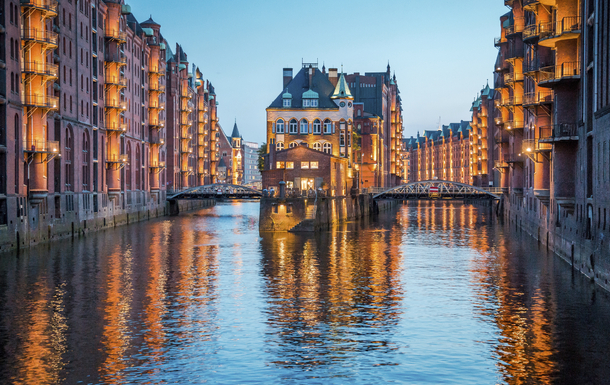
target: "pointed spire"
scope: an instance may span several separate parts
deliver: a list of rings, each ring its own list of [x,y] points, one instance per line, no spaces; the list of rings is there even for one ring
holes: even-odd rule
[[[331,99],[337,99],[342,98],[349,99],[353,99],[353,97],[345,79],[344,75],[343,70],[343,68],[341,74],[334,91],[331,97]]]
[[[231,138],[239,138],[241,136],[238,129],[236,122],[236,118],[235,121],[235,122],[231,136]]]

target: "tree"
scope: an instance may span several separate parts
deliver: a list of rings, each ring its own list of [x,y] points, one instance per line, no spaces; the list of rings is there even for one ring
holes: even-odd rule
[[[258,157],[258,161],[257,168],[261,173],[264,169],[264,158],[263,158],[267,153],[267,143],[265,142],[261,144],[261,145],[257,151]]]

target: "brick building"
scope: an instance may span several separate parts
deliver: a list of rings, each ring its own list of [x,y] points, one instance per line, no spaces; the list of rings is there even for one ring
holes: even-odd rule
[[[160,31],[161,26],[151,19],[139,24],[129,6],[118,0],[106,1],[2,0],[0,7],[0,149],[0,249],[12,248],[91,229],[163,214],[167,185],[172,189],[197,185],[214,179],[217,153],[213,131],[218,129],[214,89],[197,71],[188,72],[186,57],[181,48],[173,55]]]
[[[421,181],[438,179],[471,184],[470,161],[471,146],[470,142],[472,129],[469,122],[462,121],[458,123],[452,123],[447,126],[443,126],[438,130],[426,130],[422,137],[418,132],[417,137],[412,137],[404,140],[404,150],[407,154],[408,164],[407,178],[409,182]]]
[[[263,188],[278,188],[279,181],[284,180],[290,188],[302,190],[325,187],[333,195],[345,195],[352,186],[353,158],[352,152],[353,114],[353,97],[343,73],[339,74],[337,69],[329,69],[328,75],[319,70],[316,63],[304,63],[298,73],[293,77],[291,68],[285,68],[283,72],[283,90],[267,109],[267,133],[268,153],[265,157],[265,168],[262,174]],[[304,163],[318,162],[318,171],[313,171],[310,166],[303,167]],[[310,149],[295,149],[303,146]],[[329,168],[320,167],[327,164]],[[299,157],[307,155],[304,159]]]
[[[501,136],[495,137],[496,129],[494,120],[492,116],[494,109],[494,90],[487,85],[481,91],[480,95],[476,98],[471,107],[472,115],[470,124],[472,128],[470,131],[470,165],[471,185],[479,187],[483,187],[498,186],[499,172],[494,169],[494,162],[495,146],[498,141],[506,137]]]

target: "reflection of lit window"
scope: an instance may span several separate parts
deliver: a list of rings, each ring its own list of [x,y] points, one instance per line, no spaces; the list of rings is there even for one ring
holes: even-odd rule
[[[276,162],[276,168],[279,169],[283,169],[284,167],[284,162],[278,162],[280,161]]]
[[[318,169],[318,163],[317,161],[313,161],[311,162],[310,163],[310,168],[313,169]]]
[[[294,162],[286,162],[286,168],[289,169],[294,169]]]
[[[309,169],[309,162],[301,162],[301,169]]]

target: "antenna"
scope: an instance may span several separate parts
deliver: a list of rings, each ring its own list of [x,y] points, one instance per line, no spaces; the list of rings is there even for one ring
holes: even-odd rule
[[[441,130],[441,116],[439,116],[438,129]]]

